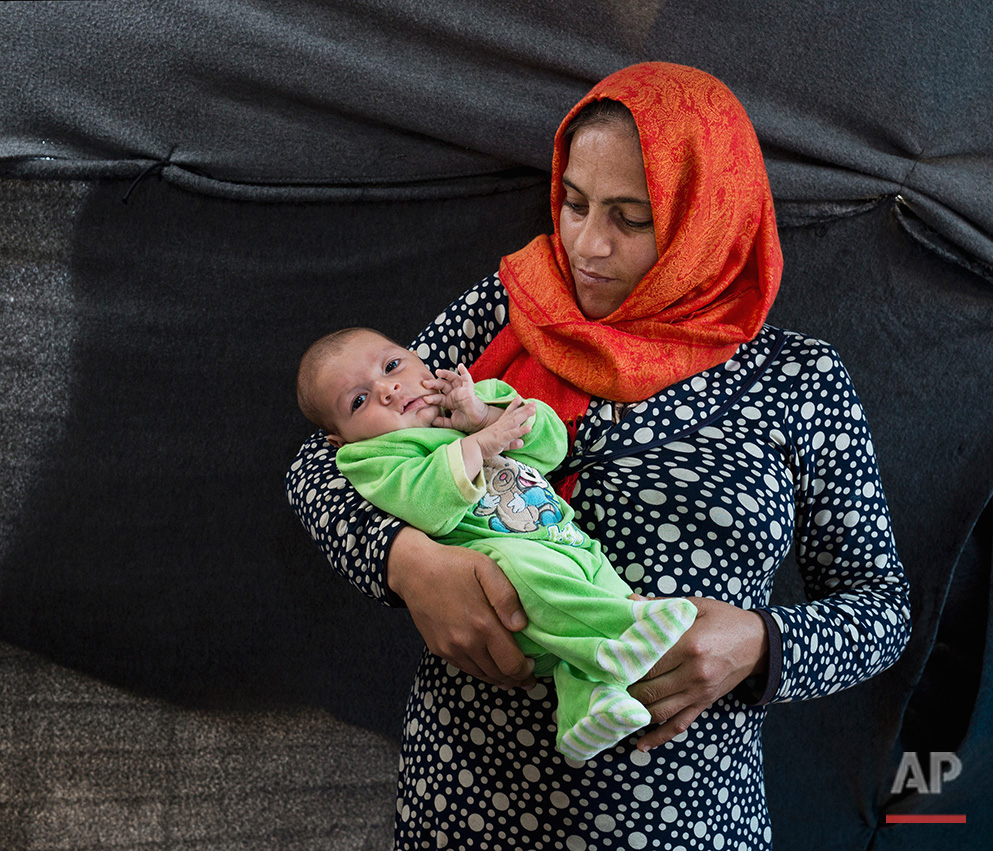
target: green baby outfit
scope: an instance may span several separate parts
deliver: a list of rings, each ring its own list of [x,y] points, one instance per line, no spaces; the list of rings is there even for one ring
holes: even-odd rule
[[[573,521],[574,512],[553,490],[544,476],[564,459],[569,445],[565,427],[551,408],[538,400],[536,413],[523,447],[484,461],[482,472],[471,481],[466,473],[459,441],[465,434],[446,428],[409,428],[343,446],[337,453],[338,467],[367,501],[413,525],[441,543],[468,547],[490,556],[513,582],[530,623],[516,638],[523,651],[536,660],[535,675],[554,677],[558,700],[557,749],[572,759],[586,760],[651,722],[647,708],[627,694],[626,687],[641,678],[687,629],[696,615],[696,608],[685,599],[630,601],[631,590],[601,552],[600,543],[590,538]],[[476,393],[486,404],[507,405],[518,396],[510,386],[495,379],[477,383]]]

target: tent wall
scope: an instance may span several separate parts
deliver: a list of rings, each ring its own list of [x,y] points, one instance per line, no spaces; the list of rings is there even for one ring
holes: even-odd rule
[[[989,615],[993,474],[993,77],[993,14],[985,4],[766,3],[744,11],[717,3],[463,2],[215,3],[7,3],[0,6],[4,97],[0,104],[0,821],[0,848],[387,848],[401,709],[421,644],[405,613],[380,609],[334,576],[286,506],[281,477],[309,428],[296,410],[292,385],[298,355],[315,336],[341,324],[373,324],[407,338],[509,252],[549,226],[546,171],[558,119],[595,79],[634,60],[663,59],[701,66],[728,82],[752,115],[769,165],[787,268],[771,322],[833,341],[852,374],[870,419],[901,553],[912,582],[914,636],[898,665],[862,687],[810,703],[773,707],[766,728],[767,781],[777,848],[980,848],[990,828],[985,776],[990,767]],[[957,753],[963,772],[938,794],[890,793],[904,751]],[[968,825],[886,826],[886,813],[967,813]],[[796,599],[798,582],[784,567],[776,599]]]

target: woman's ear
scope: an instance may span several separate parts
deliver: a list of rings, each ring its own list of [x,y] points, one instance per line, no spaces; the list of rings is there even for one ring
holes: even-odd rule
[[[331,433],[326,433],[325,437],[328,443],[336,447],[336,448],[340,448],[346,443],[339,435]]]

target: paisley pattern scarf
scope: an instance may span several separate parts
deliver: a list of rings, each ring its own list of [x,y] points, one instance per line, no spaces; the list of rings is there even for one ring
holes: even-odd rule
[[[757,336],[779,287],[782,259],[766,171],[756,135],[740,103],[723,84],[703,71],[667,63],[643,63],[618,71],[602,81],[568,113],[555,136],[551,201],[555,234],[540,237],[500,262],[500,277],[510,297],[509,321],[472,368],[474,378],[501,377],[525,396],[547,401],[572,429],[586,411],[592,395],[619,402],[641,402],[673,384],[729,359],[740,344]],[[584,105],[599,99],[620,100],[632,113],[639,133],[653,215],[659,259],[618,309],[600,320],[586,319],[577,305],[569,261],[559,236],[559,220],[564,194],[562,179],[568,156],[567,126]]]

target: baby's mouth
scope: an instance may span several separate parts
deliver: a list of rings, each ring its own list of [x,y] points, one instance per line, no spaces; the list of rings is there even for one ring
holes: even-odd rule
[[[425,405],[424,397],[415,397],[404,404],[401,413],[404,414],[410,411],[415,410]]]

